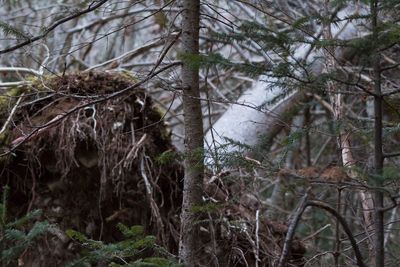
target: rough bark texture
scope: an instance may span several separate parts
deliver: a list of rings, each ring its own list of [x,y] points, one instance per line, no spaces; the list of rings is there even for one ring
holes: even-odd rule
[[[185,266],[194,266],[199,252],[198,236],[199,230],[199,226],[197,222],[199,213],[194,210],[201,204],[201,200],[203,189],[203,132],[201,105],[199,97],[199,78],[198,69],[185,62],[182,67],[181,77],[184,95],[183,98],[185,133],[185,150],[186,154],[184,164],[185,170],[183,200],[181,219],[181,232],[179,252],[180,258]],[[185,55],[197,55],[199,52],[199,24],[200,0],[184,0],[182,3],[182,53]]]

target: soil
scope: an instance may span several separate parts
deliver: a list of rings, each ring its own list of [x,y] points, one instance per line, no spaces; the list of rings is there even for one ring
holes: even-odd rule
[[[1,185],[10,185],[9,214],[10,219],[23,217],[29,211],[39,209],[43,211],[41,220],[46,220],[53,225],[52,230],[33,247],[24,252],[19,261],[22,266],[63,266],[77,256],[81,250],[80,246],[64,234],[67,229],[74,229],[95,240],[113,242],[123,239],[115,225],[122,223],[129,226],[143,225],[146,233],[157,237],[157,242],[176,255],[179,241],[179,218],[182,193],[183,170],[179,154],[171,144],[169,132],[163,122],[163,116],[143,89],[134,89],[117,97],[94,103],[98,99],[122,90],[135,83],[135,79],[127,75],[99,72],[90,72],[48,77],[43,80],[35,80],[31,86],[18,90],[25,93],[23,100],[13,118],[12,127],[0,140],[0,154],[12,150],[0,160]],[[207,266],[212,266],[217,256],[221,266],[255,266],[254,235],[256,231],[256,217],[257,201],[248,201],[241,197],[242,189],[236,185],[224,189],[215,181],[207,186],[206,195],[218,203],[211,202],[205,206],[200,238],[205,245],[202,262]],[[287,226],[261,217],[259,228],[259,252],[260,266],[270,266],[271,259],[279,257]],[[292,246],[290,264],[301,266],[305,248],[302,242],[296,238]],[[243,201],[239,203],[231,200],[232,196]],[[2,124],[7,117],[3,113],[0,118]]]
[[[10,186],[9,212],[11,217],[18,218],[32,210],[39,209],[43,210],[43,218],[57,227],[60,234],[67,229],[73,229],[83,233],[93,239],[111,242],[122,238],[116,227],[117,222],[129,225],[142,225],[146,227],[146,233],[155,235],[161,244],[169,248],[177,248],[179,228],[179,207],[181,199],[181,187],[182,169],[178,161],[173,159],[166,163],[159,163],[158,158],[165,153],[174,151],[168,132],[162,120],[161,115],[143,89],[136,89],[124,95],[71,112],[72,108],[90,103],[97,96],[103,96],[123,89],[135,83],[132,78],[114,74],[89,72],[58,77],[49,77],[44,82],[36,80],[30,88],[26,88],[31,94],[24,98],[24,103],[36,103],[20,107],[13,120],[15,126],[6,139],[13,145],[23,141],[7,158],[1,161],[1,184]],[[26,252],[21,260],[27,266],[61,266],[76,255],[79,247],[65,236],[58,238],[50,234],[36,247]],[[50,126],[44,126],[51,120],[58,120]],[[50,94],[54,95],[49,98],[44,98]]]

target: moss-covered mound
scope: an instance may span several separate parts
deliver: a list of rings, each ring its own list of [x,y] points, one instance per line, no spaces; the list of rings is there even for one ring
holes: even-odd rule
[[[18,107],[9,124],[8,131],[3,134],[1,153],[9,153],[0,160],[1,185],[7,184],[11,187],[9,204],[10,216],[21,217],[29,210],[42,209],[44,218],[57,226],[60,230],[75,229],[94,239],[110,241],[119,239],[116,223],[146,226],[147,232],[156,235],[161,243],[170,248],[177,247],[179,214],[178,206],[181,200],[179,182],[182,178],[180,165],[173,161],[161,162],[165,154],[174,150],[160,114],[144,91],[140,89],[134,89],[120,96],[104,100],[106,96],[124,89],[134,84],[132,79],[118,74],[96,73],[85,73],[51,77],[33,82],[32,86],[18,89],[19,94],[24,93]],[[43,244],[34,249],[41,257],[34,257],[36,266],[58,266],[74,253],[74,247],[68,238],[49,237]],[[10,98],[9,106],[3,96],[3,110],[10,110],[17,99]],[[33,266],[28,255],[33,253],[26,253],[26,266]],[[4,125],[8,116],[3,115],[1,119]]]

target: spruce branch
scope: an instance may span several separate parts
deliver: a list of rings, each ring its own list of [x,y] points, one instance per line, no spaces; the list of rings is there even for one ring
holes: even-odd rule
[[[24,32],[23,30],[16,28],[16,27],[9,24],[4,21],[1,21],[0,19],[0,29],[6,37],[7,36],[13,36],[21,39],[25,39],[26,40],[30,38],[29,34]]]

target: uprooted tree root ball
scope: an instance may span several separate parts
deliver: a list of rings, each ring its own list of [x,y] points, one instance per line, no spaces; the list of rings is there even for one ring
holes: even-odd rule
[[[163,116],[153,104],[150,98],[143,89],[133,89],[123,94],[110,98],[106,97],[135,84],[133,77],[114,73],[90,72],[60,76],[54,76],[36,80],[29,86],[17,89],[21,100],[7,132],[1,137],[2,153],[14,148],[0,160],[1,185],[10,185],[9,216],[19,218],[31,210],[39,209],[43,211],[43,217],[53,225],[52,231],[39,241],[38,245],[25,252],[20,260],[27,266],[63,266],[79,253],[80,247],[63,233],[68,229],[74,229],[93,239],[112,242],[123,238],[115,225],[121,223],[128,225],[143,225],[147,234],[155,235],[159,243],[176,255],[179,241],[179,218],[182,193],[183,171],[169,137],[169,133],[162,120]],[[202,222],[205,263],[213,265],[216,256],[229,265],[244,266],[254,261],[256,252],[263,266],[269,266],[270,258],[278,255],[286,229],[278,224],[262,219],[259,228],[259,252],[255,251],[254,235],[255,223],[255,210],[240,203],[233,204],[227,201],[229,197],[216,185],[208,185],[207,195],[220,203],[211,209],[209,204],[198,209],[205,214]],[[296,260],[299,266],[305,250],[302,242],[297,242],[292,249],[292,260]],[[6,101],[2,100],[0,121],[4,123],[8,119]]]
[[[176,247],[179,230],[179,208],[181,196],[180,184],[182,173],[178,163],[172,161],[162,165],[158,160],[163,153],[173,150],[167,130],[162,121],[162,116],[153,105],[151,100],[142,89],[136,89],[126,94],[95,104],[90,103],[111,93],[124,89],[133,84],[134,80],[118,74],[96,73],[85,73],[48,78],[43,81],[37,80],[29,87],[19,90],[26,91],[19,109],[14,118],[15,128],[8,133],[7,139],[10,145],[19,146],[1,164],[1,184],[10,184],[11,190],[10,201],[12,214],[17,217],[32,209],[42,209],[45,219],[57,226],[63,231],[70,228],[80,231],[91,238],[111,241],[119,238],[116,223],[123,223],[129,225],[144,225],[149,233],[156,235],[161,243],[168,247]],[[38,249],[41,256],[33,259],[38,266],[56,266],[71,256],[74,251],[68,251],[68,238],[60,239],[49,238]],[[74,108],[85,105],[85,107],[72,111]]]

